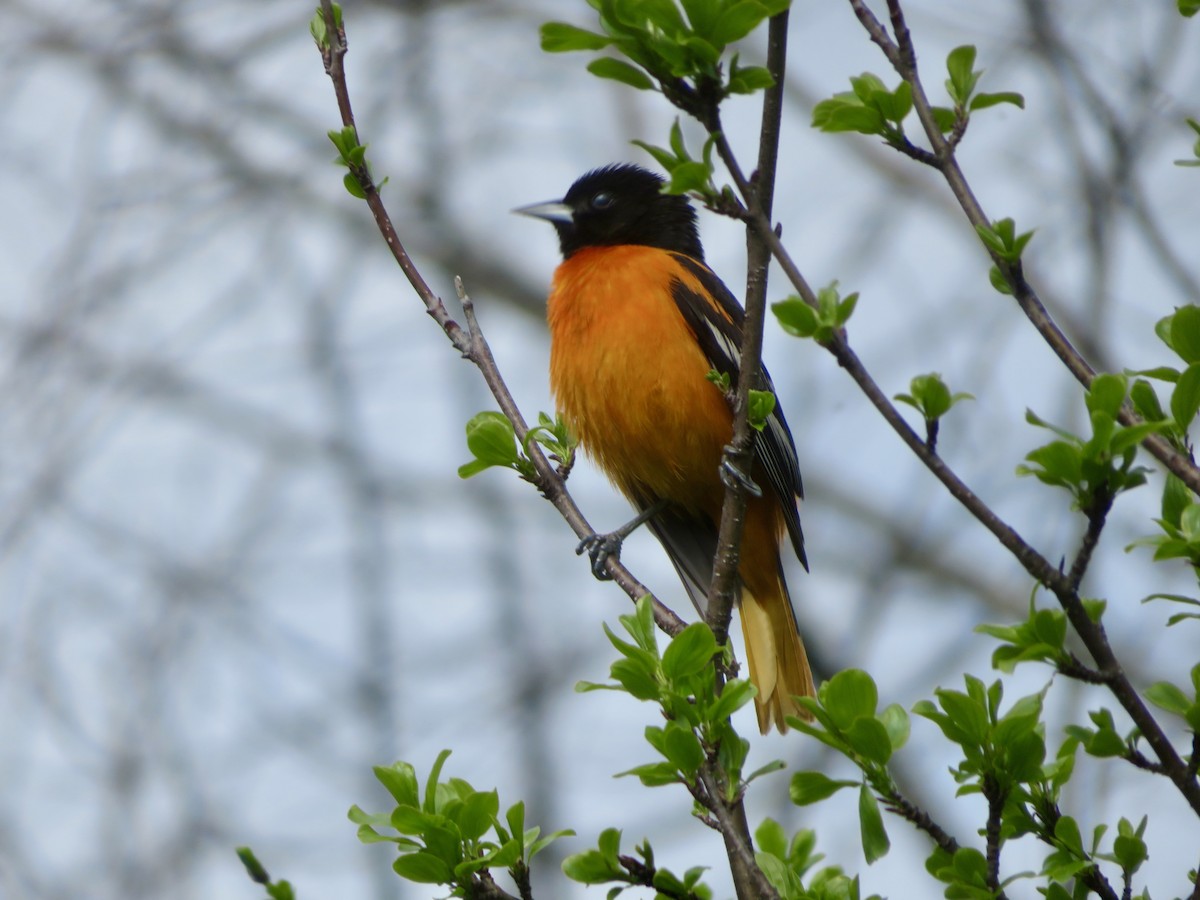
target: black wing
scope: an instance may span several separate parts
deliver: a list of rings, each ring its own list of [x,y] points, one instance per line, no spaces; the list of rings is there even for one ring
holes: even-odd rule
[[[707,296],[701,296],[680,280],[672,284],[673,298],[714,369],[730,376],[731,387],[736,387],[741,372],[740,357],[744,311],[727,287],[707,266],[683,254],[673,253],[677,261],[698,279]],[[779,499],[793,547],[802,565],[808,568],[796,499],[803,497],[803,488],[794,441],[778,399],[764,429],[754,435],[755,456],[766,475],[770,487]],[[775,392],[774,386],[765,367],[759,366],[755,388]]]

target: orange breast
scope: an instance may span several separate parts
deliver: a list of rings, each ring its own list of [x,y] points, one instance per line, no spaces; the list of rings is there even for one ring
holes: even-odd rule
[[[571,424],[586,451],[627,496],[644,501],[664,498],[696,512],[718,515],[724,492],[717,473],[723,448],[732,434],[732,416],[719,388],[704,378],[711,367],[673,301],[670,288],[673,278],[701,287],[666,251],[636,245],[582,249],[557,269],[548,305],[551,349],[550,381],[559,409]]]

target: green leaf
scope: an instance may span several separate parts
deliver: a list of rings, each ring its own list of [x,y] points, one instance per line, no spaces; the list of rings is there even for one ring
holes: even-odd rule
[[[864,853],[867,863],[871,864],[886,855],[890,847],[890,842],[883,824],[882,815],[875,797],[866,784],[863,784],[860,790],[859,805],[860,831]]]
[[[389,767],[375,766],[373,771],[378,781],[386,788],[399,806],[419,807],[419,788],[414,768],[406,762],[398,762]]]
[[[498,793],[493,790],[488,792],[474,792],[465,798],[457,820],[463,839],[470,841],[477,840],[487,833],[492,826],[499,809]]]
[[[1193,705],[1180,688],[1170,682],[1160,681],[1147,688],[1144,693],[1145,697],[1152,703],[1160,708],[1184,717]]]
[[[906,711],[898,704],[891,704],[880,714],[879,719],[887,732],[893,752],[900,750],[907,742],[910,732],[910,720]]]
[[[727,4],[717,19],[710,36],[713,43],[724,46],[744,38],[760,24],[768,15],[766,8],[755,0],[736,0]]]
[[[882,765],[887,763],[892,753],[892,745],[890,736],[884,724],[877,719],[868,717],[864,715],[854,720],[844,731],[845,740],[860,756]]]
[[[750,389],[748,403],[748,420],[750,425],[758,431],[762,431],[766,426],[768,418],[774,410],[776,403],[776,398],[773,392]]]
[[[691,729],[672,721],[665,727],[662,751],[669,762],[686,775],[692,776],[704,761],[705,755],[698,739]]]
[[[528,851],[526,859],[531,859],[538,853],[547,846],[557,840],[564,837],[572,837],[576,834],[574,830],[570,829],[562,829],[551,833],[528,844]]]
[[[713,721],[721,721],[727,719],[736,711],[750,702],[757,693],[757,689],[748,680],[735,680],[726,683],[722,690],[720,695],[709,711],[709,718]]]
[[[998,266],[994,265],[989,268],[989,281],[992,287],[998,292],[1009,297],[1013,292],[1012,286],[1006,277],[1001,272]]]
[[[422,810],[428,814],[434,814],[438,812],[437,805],[437,796],[438,780],[445,763],[452,752],[450,749],[443,749],[438,755],[435,761],[426,784],[424,800]]]
[[[703,622],[695,622],[688,626],[669,643],[662,656],[662,666],[664,675],[671,681],[678,681],[698,673],[708,665],[718,650],[715,638],[707,624]]]
[[[856,132],[869,135],[882,134],[886,129],[886,121],[877,109],[867,107],[858,102],[852,102],[836,97],[820,102],[813,109],[812,126],[826,132]]]
[[[646,701],[657,701],[661,695],[661,688],[653,673],[633,659],[625,658],[614,662],[610,668],[611,677],[629,694],[639,700]]]
[[[1084,857],[1084,852],[1082,840],[1078,825],[1074,817],[1063,815],[1055,822],[1054,833],[1055,839],[1076,857]]]
[[[1069,488],[1080,484],[1083,477],[1083,457],[1079,447],[1063,441],[1054,441],[1030,452],[1025,458],[1036,467],[1018,467],[1018,474],[1032,474],[1045,483]]]
[[[986,885],[987,873],[987,863],[984,855],[974,848],[961,848],[954,855],[951,863],[951,867],[955,877],[962,885],[970,885],[981,886]]]
[[[712,171],[710,166],[703,162],[691,161],[677,164],[670,171],[670,179],[666,192],[672,194],[685,194],[693,191],[704,193],[709,185]]]
[[[1126,380],[1124,376],[1111,374],[1099,374],[1093,380],[1085,396],[1086,407],[1091,412],[1101,411],[1107,413],[1109,417],[1115,419],[1118,415],[1126,395]]]
[[[947,57],[947,68],[950,78],[947,85],[950,94],[956,103],[965,103],[972,92],[978,76],[974,74],[973,69],[976,56],[976,48],[970,44],[954,48]]]
[[[816,331],[818,323],[816,311],[806,303],[798,296],[793,295],[784,300],[772,304],[771,309],[782,327],[787,333],[804,338],[812,337]]]
[[[731,387],[731,378],[729,372],[720,372],[714,369],[710,369],[706,375],[706,379],[718,387],[724,392],[729,392]]]
[[[1127,819],[1121,818],[1118,828],[1119,832],[1113,843],[1113,855],[1118,863],[1127,874],[1134,874],[1148,858],[1148,850],[1143,837],[1148,818],[1143,817],[1137,829],[1133,828]]]
[[[344,174],[343,181],[346,191],[358,199],[366,199],[366,192],[363,186],[357,177],[351,172]]]
[[[476,457],[476,461],[485,468],[493,466],[514,467],[519,459],[515,434],[512,424],[502,413],[495,411],[487,411],[476,414],[466,425],[466,440],[469,451]],[[467,463],[468,467],[473,467],[473,463]]]
[[[1000,104],[1008,103],[1024,109],[1025,103],[1023,95],[1016,92],[1001,92],[997,93],[979,93],[972,98],[969,107],[970,111],[980,110]]]
[[[760,850],[784,860],[787,856],[787,838],[783,827],[776,821],[768,817],[762,823],[754,832],[755,843]]]
[[[957,113],[952,109],[936,106],[931,108],[931,111],[936,125],[943,134],[951,132],[957,123],[958,119]]]
[[[596,850],[590,850],[569,856],[562,862],[562,870],[565,876],[572,880],[585,884],[598,884],[620,879],[623,873],[619,866],[611,865],[602,853]]]
[[[752,66],[743,68],[731,69],[728,85],[729,93],[740,94],[749,94],[772,87],[775,82],[769,70],[764,67]]]
[[[786,769],[787,765],[781,760],[776,759],[759,767],[744,777],[745,784],[748,784],[760,777],[779,771]]]
[[[1177,309],[1173,316],[1169,317],[1169,346],[1188,364],[1200,362],[1200,306],[1189,305]]]
[[[540,29],[541,50],[552,53],[583,50],[597,50],[605,48],[613,42],[612,38],[582,29],[566,23],[558,22],[550,22],[542,25]]]
[[[452,882],[453,873],[445,861],[440,857],[425,851],[419,851],[411,854],[403,854],[397,858],[393,864],[393,868],[400,877],[416,883],[445,884]]]
[[[653,80],[640,69],[623,61],[608,57],[603,57],[593,61],[586,66],[587,70],[598,77],[618,81],[640,90],[653,90],[655,86]]]
[[[271,880],[267,871],[257,858],[250,847],[242,846],[235,849],[237,854],[251,880],[259,884],[268,885]]]
[[[1186,430],[1200,409],[1200,363],[1193,363],[1182,373],[1171,395],[1170,404],[1173,419],[1181,430]]]
[[[826,799],[842,789],[848,787],[853,787],[859,782],[840,780],[833,780],[821,772],[816,771],[796,772],[790,781],[789,794],[793,803],[799,806],[806,806]]]
[[[712,33],[723,5],[722,0],[681,0],[683,6],[693,31],[703,37],[711,39]]]
[[[611,868],[619,871],[619,852],[621,831],[615,828],[608,828],[602,831],[598,839],[598,849]]]
[[[1135,409],[1142,418],[1151,422],[1161,421],[1166,417],[1153,386],[1146,380],[1140,378],[1135,380],[1130,388],[1130,398]]]
[[[665,762],[644,764],[618,773],[615,777],[633,776],[638,778],[643,785],[650,787],[662,786],[679,783],[680,778],[676,768],[673,764]]]
[[[878,694],[876,686],[870,675],[859,669],[848,669],[838,673],[822,685],[819,691],[820,701],[838,727],[845,729],[857,718],[861,716],[873,717],[878,703]]]

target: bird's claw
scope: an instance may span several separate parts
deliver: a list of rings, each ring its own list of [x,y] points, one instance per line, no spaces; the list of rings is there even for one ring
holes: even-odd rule
[[[727,488],[734,488],[739,486],[752,496],[757,497],[762,497],[762,489],[753,481],[749,475],[740,468],[726,455],[722,460],[720,468],[720,476],[723,483]]]
[[[593,534],[581,540],[576,549],[576,554],[581,555],[586,551],[591,561],[591,569],[594,576],[599,580],[605,581],[612,580],[612,576],[607,572],[605,566],[609,557],[615,560],[619,558],[622,541],[622,537],[614,532],[607,534]]]

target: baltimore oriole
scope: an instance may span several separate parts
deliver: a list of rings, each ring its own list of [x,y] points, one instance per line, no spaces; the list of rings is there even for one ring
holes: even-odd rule
[[[614,165],[589,172],[573,184],[562,200],[515,210],[550,221],[557,231],[564,260],[554,274],[547,312],[551,339],[550,382],[558,407],[582,446],[637,509],[665,549],[697,609],[706,611],[725,490],[720,473],[724,447],[731,442],[733,415],[723,387],[706,377],[714,369],[737,386],[744,310],[705,262],[693,208],[685,196],[663,194],[663,179],[634,165]],[[760,730],[785,729],[784,716],[801,713],[792,696],[814,694],[811,671],[797,627],[780,560],[780,542],[785,528],[800,562],[807,567],[797,504],[802,488],[794,442],[778,402],[763,430],[755,435],[752,481],[767,488],[748,500],[739,570],[742,591],[739,603],[750,678],[757,688],[756,708]],[[768,374],[760,367],[756,387],[773,390]]]

